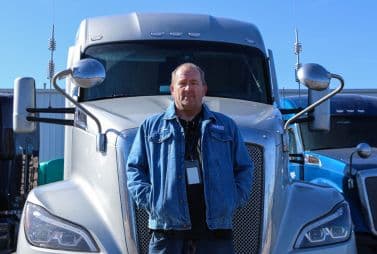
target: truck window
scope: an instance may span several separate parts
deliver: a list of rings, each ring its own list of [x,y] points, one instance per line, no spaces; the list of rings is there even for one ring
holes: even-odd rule
[[[308,123],[301,123],[300,126],[303,143],[305,150],[312,150],[325,149],[340,148],[353,147],[362,142],[368,143],[371,147],[377,147],[377,135],[375,135],[375,131],[377,128],[377,116],[331,116],[331,130],[328,132],[320,132],[310,131],[309,128]]]
[[[169,88],[171,77],[171,73],[180,63],[189,62],[197,64],[204,70],[208,87],[208,96],[232,98],[271,104],[268,71],[265,57],[259,50],[246,46],[204,42],[170,41],[146,41],[135,43],[123,43],[99,45],[90,47],[84,53],[83,58],[95,58],[104,64],[107,76],[103,84],[96,87],[80,90],[79,101],[86,101],[117,97],[150,96],[171,94]]]

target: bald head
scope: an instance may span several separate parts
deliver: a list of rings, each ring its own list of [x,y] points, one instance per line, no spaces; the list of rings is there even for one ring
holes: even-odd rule
[[[181,69],[195,69],[199,72],[202,84],[205,85],[206,85],[205,79],[205,75],[202,69],[198,66],[192,63],[183,63],[175,68],[171,75],[171,84],[175,84],[173,83],[176,82],[176,76],[177,72]]]

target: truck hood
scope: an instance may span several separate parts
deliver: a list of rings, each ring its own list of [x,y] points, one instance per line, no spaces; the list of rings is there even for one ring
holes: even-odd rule
[[[350,157],[352,153],[357,149],[353,148],[341,148],[339,149],[327,149],[311,151],[310,153],[315,154],[317,154],[341,161],[347,165],[349,165]],[[352,167],[358,170],[374,168],[377,168],[377,148],[372,148],[372,153],[370,157],[365,159],[359,157],[357,154],[353,155]]]
[[[136,128],[149,116],[165,111],[168,106],[172,101],[171,96],[147,96],[143,97],[138,97],[118,98],[86,102],[82,104],[97,117],[99,118],[104,132],[111,129],[117,131],[121,131],[125,129]],[[282,124],[280,111],[271,105],[249,101],[233,99],[212,97],[206,97],[204,100],[211,110],[223,113],[233,118],[241,130],[247,128],[252,128],[276,132],[282,131],[281,128]],[[88,125],[89,129],[93,128],[93,132],[97,131],[93,121],[88,118]]]

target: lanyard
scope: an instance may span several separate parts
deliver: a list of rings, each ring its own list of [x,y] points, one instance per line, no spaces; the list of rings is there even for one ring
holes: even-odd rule
[[[198,149],[197,151],[198,146],[200,133],[199,129],[200,121],[200,117],[196,116],[192,121],[186,121],[182,119],[180,119],[180,121],[184,128],[185,134],[185,158],[191,160],[199,159],[198,158]]]

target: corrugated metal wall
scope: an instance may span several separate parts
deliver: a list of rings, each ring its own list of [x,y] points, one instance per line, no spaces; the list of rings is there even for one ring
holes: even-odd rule
[[[41,162],[64,157],[64,127],[65,126],[61,125],[42,123],[40,125],[40,147],[39,158]],[[42,90],[37,89],[37,107],[45,108],[51,105],[51,107],[64,107],[64,97],[60,94],[59,94],[54,90]],[[64,118],[63,114],[45,114],[40,114],[40,117],[57,118]]]

